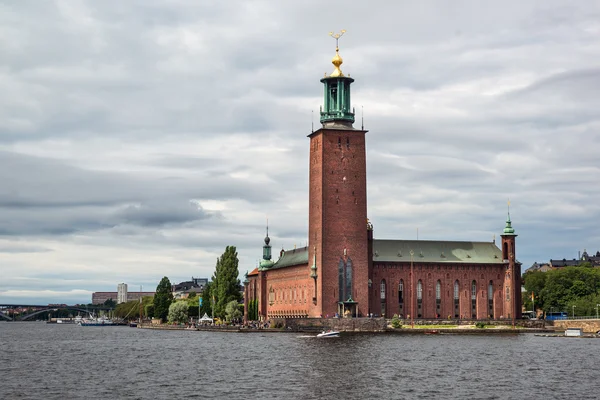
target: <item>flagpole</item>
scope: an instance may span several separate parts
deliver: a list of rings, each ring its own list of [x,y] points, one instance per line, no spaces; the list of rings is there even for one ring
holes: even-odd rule
[[[412,249],[410,250],[411,262],[411,326],[414,330],[414,300],[415,296],[414,289],[414,278],[413,261],[413,257],[414,253]]]

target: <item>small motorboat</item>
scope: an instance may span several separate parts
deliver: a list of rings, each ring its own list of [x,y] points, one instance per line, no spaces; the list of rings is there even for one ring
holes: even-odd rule
[[[427,330],[429,331],[425,331],[424,334],[429,335],[437,334],[441,333],[437,330]]]
[[[324,331],[318,334],[317,335],[318,338],[324,338],[335,337],[339,337],[340,335],[341,334],[337,331],[329,330],[328,331]]]

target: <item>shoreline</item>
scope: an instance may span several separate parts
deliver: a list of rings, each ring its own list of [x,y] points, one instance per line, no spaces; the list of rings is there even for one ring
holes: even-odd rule
[[[530,334],[557,334],[562,331],[552,329],[542,328],[514,328],[510,327],[502,328],[488,328],[462,327],[460,328],[400,328],[396,329],[392,328],[367,330],[339,330],[343,334],[360,334],[371,333],[401,335],[429,335],[433,334],[454,335],[485,335]],[[209,326],[190,328],[186,326],[168,325],[138,325],[138,329],[167,330],[212,332],[229,333],[287,333],[315,334],[321,332],[321,330],[311,329],[300,329],[296,330],[292,329],[273,328],[257,329],[250,329],[242,327],[213,327]]]

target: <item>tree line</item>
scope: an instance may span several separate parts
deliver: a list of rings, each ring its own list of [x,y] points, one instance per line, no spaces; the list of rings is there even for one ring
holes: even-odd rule
[[[160,319],[164,322],[173,322],[180,323],[187,322],[190,317],[200,317],[205,314],[228,321],[239,320],[243,314],[243,305],[239,304],[242,298],[238,267],[239,263],[238,254],[235,246],[227,246],[224,253],[217,259],[214,273],[210,282],[203,288],[201,307],[196,292],[190,292],[188,298],[177,300],[173,298],[171,282],[167,276],[163,277],[158,285],[154,296],[143,297],[141,306],[143,317]],[[117,305],[114,315],[123,318],[135,318],[139,315],[140,303],[139,299]]]
[[[600,303],[600,268],[594,268],[588,263],[584,263],[579,266],[566,267],[546,272],[536,271],[527,271],[522,278],[526,292],[524,296],[523,303],[527,310],[532,310],[534,301],[536,309],[541,309],[545,312],[558,312],[562,311],[581,316],[596,316],[596,305]]]

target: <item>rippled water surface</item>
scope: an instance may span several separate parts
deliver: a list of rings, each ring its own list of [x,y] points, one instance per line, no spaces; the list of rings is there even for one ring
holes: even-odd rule
[[[318,339],[295,333],[225,333],[145,330],[126,327],[85,327],[39,323],[0,323],[0,398],[7,399],[114,399],[249,398],[272,399],[407,399],[430,398],[532,399],[600,399],[600,339],[556,338],[537,337],[530,334],[500,336],[416,335],[367,334],[342,336],[336,339]]]

